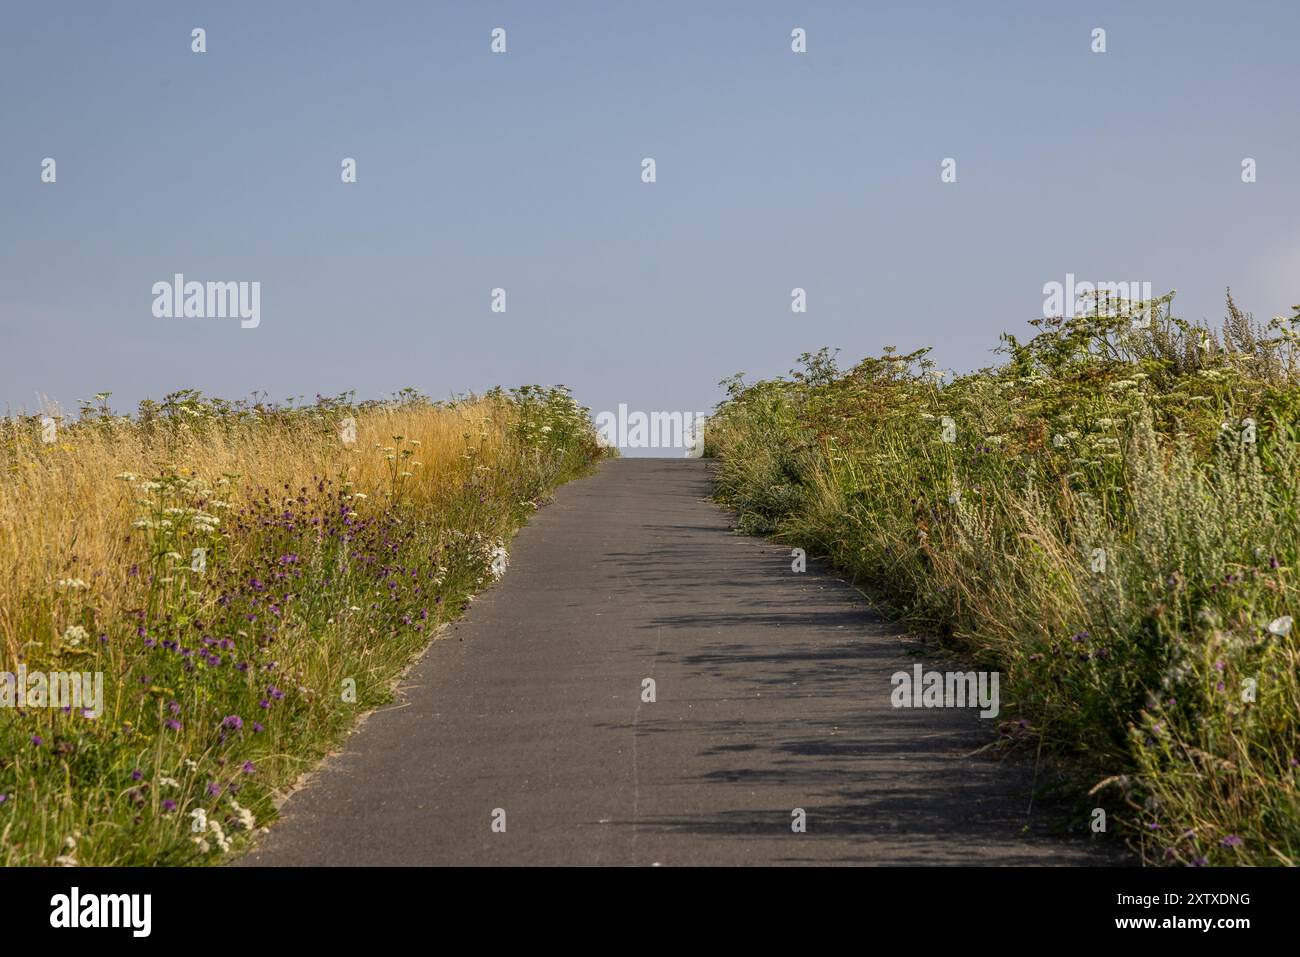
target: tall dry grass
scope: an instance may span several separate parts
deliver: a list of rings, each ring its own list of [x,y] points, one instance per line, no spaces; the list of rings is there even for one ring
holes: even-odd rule
[[[88,406],[76,420],[9,419],[0,425],[0,669],[9,673],[10,707],[0,709],[0,863],[202,863],[233,850],[274,816],[274,794],[317,757],[360,712],[386,699],[394,676],[474,592],[505,571],[508,537],[555,485],[586,470],[600,453],[585,412],[562,391],[530,388],[439,404],[408,394],[397,401],[359,405],[329,399],[303,409],[232,404],[182,392],[129,418]],[[21,665],[30,673],[102,673],[103,712],[57,707],[14,686]]]
[[[163,436],[148,435],[127,420],[82,429],[68,423],[53,443],[42,442],[39,431],[16,419],[0,422],[5,466],[0,488],[0,638],[8,661],[16,661],[32,641],[55,642],[61,630],[57,616],[42,613],[59,592],[57,581],[80,578],[91,583],[96,606],[105,615],[119,614],[140,604],[139,582],[117,572],[148,560],[148,540],[130,527],[142,514],[140,485],[153,477],[172,473],[198,479],[217,492],[227,509],[246,508],[262,488],[298,488],[326,476],[352,482],[357,492],[383,498],[392,483],[386,458],[375,449],[389,447],[398,434],[420,451],[420,465],[408,481],[407,494],[415,501],[436,501],[441,489],[468,474],[467,441],[476,437],[484,468],[499,465],[503,434],[493,421],[494,402],[475,401],[442,408],[378,407],[356,415],[356,444],[345,445],[329,424],[316,417],[278,415],[232,428],[179,422]],[[44,631],[19,626],[36,612]],[[125,473],[140,477],[137,483],[121,479]]]

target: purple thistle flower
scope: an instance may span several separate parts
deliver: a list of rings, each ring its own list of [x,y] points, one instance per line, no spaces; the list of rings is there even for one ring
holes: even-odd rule
[[[206,790],[209,795],[216,796],[220,795],[221,791],[221,788],[219,784],[215,782],[209,782],[207,786]]]
[[[1242,845],[1243,841],[1242,838],[1236,835],[1228,835],[1220,842],[1223,847],[1236,847]]]
[[[33,734],[31,737],[31,743],[35,746],[39,747],[43,745],[43,738],[37,734]]]
[[[258,722],[253,722],[252,727],[254,733],[261,733],[265,730],[263,725]]]
[[[251,774],[255,772],[255,764],[251,761],[246,761],[242,766],[242,771],[247,774]]]
[[[177,806],[176,801],[169,799],[165,799],[162,803],[162,808],[168,812],[176,810]]]
[[[172,731],[180,731],[182,727],[181,723],[174,719],[169,719],[165,722],[165,726]]]
[[[143,772],[139,769],[134,769],[131,773],[131,779],[134,781],[140,781],[143,777]]]
[[[229,715],[223,720],[222,725],[224,728],[232,730],[241,730],[243,726],[242,718],[237,715]]]

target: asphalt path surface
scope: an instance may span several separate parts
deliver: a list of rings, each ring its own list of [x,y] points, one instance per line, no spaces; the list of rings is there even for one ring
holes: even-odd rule
[[[606,462],[596,475],[565,485],[512,542],[509,572],[433,643],[406,677],[395,703],[371,715],[283,807],[282,816],[242,865],[399,865],[1106,864],[1116,857],[1088,838],[1061,836],[1062,811],[1032,800],[1035,778],[1031,761],[990,758],[991,724],[969,708],[894,709],[890,676],[919,663],[942,670],[945,663],[871,611],[859,593],[811,562],[805,574],[792,571],[790,549],[732,532],[729,515],[708,501],[710,464],[706,460],[624,459]]]

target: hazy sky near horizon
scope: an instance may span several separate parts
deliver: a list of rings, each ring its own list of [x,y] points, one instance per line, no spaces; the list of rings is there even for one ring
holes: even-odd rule
[[[500,385],[565,383],[591,409],[709,411],[727,374],[783,374],[801,353],[829,344],[850,362],[890,344],[906,350],[929,344],[939,365],[964,371],[991,363],[1001,331],[1027,335],[1051,281],[1149,281],[1157,294],[1177,288],[1176,311],[1187,319],[1221,319],[1224,287],[1261,320],[1300,302],[1300,128],[1295,67],[1300,5],[1293,2],[658,2],[7,3],[0,13],[0,409],[35,411],[44,395],[66,409],[104,389],[119,410],[183,387],[232,398],[263,390],[275,399],[352,391],[372,399],[411,385],[437,397]],[[191,280],[261,282],[260,326],[244,330],[237,319],[154,318],[152,285],[178,273]],[[506,28],[508,53],[490,52],[492,28]],[[791,313],[792,288],[807,289],[808,312]],[[342,158],[356,158],[358,182],[341,183]],[[807,30],[807,54],[790,51],[793,28]],[[207,53],[191,53],[192,28],[206,29]],[[657,183],[641,182],[642,158],[656,159]],[[957,182],[940,182],[943,158],[957,160]],[[506,313],[489,310],[494,287],[506,289]],[[1093,28],[1105,28],[1107,53],[1091,52]],[[1258,182],[1241,182],[1244,157],[1256,160]],[[57,182],[41,182],[43,158],[56,159]]]

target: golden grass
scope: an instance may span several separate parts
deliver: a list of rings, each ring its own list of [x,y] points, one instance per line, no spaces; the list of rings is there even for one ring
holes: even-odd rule
[[[412,475],[404,480],[403,493],[414,502],[434,502],[445,485],[467,475],[467,448],[477,449],[477,468],[495,469],[503,447],[503,433],[494,418],[506,414],[500,402],[481,400],[449,406],[381,407],[355,412],[356,444],[345,445],[336,431],[312,417],[283,417],[237,429],[183,426],[163,439],[150,439],[134,424],[116,423],[104,428],[63,428],[56,443],[47,444],[15,420],[5,422],[0,444],[9,450],[0,479],[0,645],[7,661],[16,661],[33,639],[19,619],[58,596],[60,580],[86,580],[101,617],[116,617],[140,599],[126,576],[113,573],[145,560],[144,539],[130,527],[141,514],[137,485],[116,477],[130,473],[144,480],[170,471],[201,479],[235,510],[250,503],[258,487],[296,489],[321,477],[339,478],[370,499],[388,497],[393,487],[390,459],[396,436],[404,437],[401,448],[415,453],[395,463]],[[53,615],[48,619],[49,639],[54,640],[62,624]]]
[[[0,864],[198,864],[219,862],[275,816],[275,795],[324,754],[358,715],[390,699],[394,679],[476,592],[503,573],[509,536],[558,483],[582,474],[601,454],[588,416],[563,390],[525,387],[443,405],[405,394],[399,402],[355,406],[327,400],[307,408],[249,408],[181,392],[160,404],[144,403],[136,420],[90,409],[46,443],[37,418],[7,420],[0,429],[0,659],[6,706],[0,710]],[[95,673],[103,679],[103,710],[59,707],[12,680],[20,665],[44,673]]]

